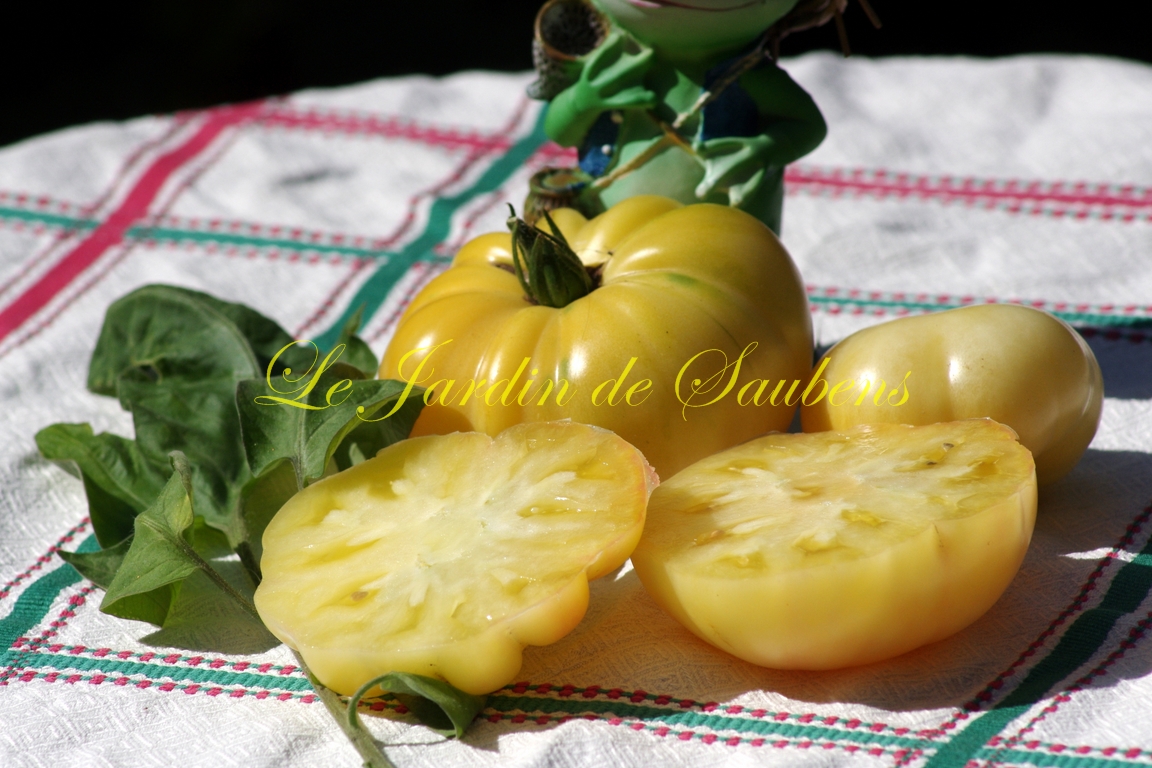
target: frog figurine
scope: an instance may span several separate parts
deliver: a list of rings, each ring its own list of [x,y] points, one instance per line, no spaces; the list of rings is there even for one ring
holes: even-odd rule
[[[685,203],[711,202],[734,206],[751,213],[780,234],[785,166],[813,150],[826,136],[826,124],[813,99],[776,64],[773,54],[780,37],[790,31],[823,23],[841,12],[847,0],[548,0],[537,19],[534,57],[540,78],[528,88],[530,95],[549,101],[543,129],[559,145],[578,148],[580,168],[564,176],[563,183],[580,188],[583,207],[597,209],[638,194],[662,194]]]

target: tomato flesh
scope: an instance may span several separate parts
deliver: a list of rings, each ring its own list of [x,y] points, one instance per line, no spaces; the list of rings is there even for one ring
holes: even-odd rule
[[[590,426],[563,422],[519,425],[494,438],[476,432],[417,438],[394,444],[374,458],[310,486],[286,503],[264,534],[263,577],[255,602],[269,630],[300,653],[321,682],[339,692],[349,694],[369,679],[395,670],[439,677],[470,693],[485,693],[510,682],[520,667],[522,646],[554,643],[574,628],[586,612],[589,580],[615,569],[627,559],[641,532],[648,495],[656,480],[640,452],[611,432]]]
[[[632,558],[639,578],[657,603],[702,639],[747,661],[774,668],[827,669],[879,661],[945,637],[967,626],[991,607],[1015,575],[1030,540],[1036,512],[1036,485],[1033,460],[1011,430],[990,420],[978,419],[926,426],[871,425],[840,432],[769,435],[702,460],[668,480],[652,496],[645,532]]]

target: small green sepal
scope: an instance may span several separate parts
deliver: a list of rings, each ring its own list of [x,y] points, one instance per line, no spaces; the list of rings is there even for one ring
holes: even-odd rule
[[[512,235],[513,267],[527,298],[537,304],[548,307],[561,308],[590,293],[595,287],[589,272],[546,211],[543,215],[553,234],[537,229],[516,216],[514,208],[509,204],[511,214],[507,222]]]

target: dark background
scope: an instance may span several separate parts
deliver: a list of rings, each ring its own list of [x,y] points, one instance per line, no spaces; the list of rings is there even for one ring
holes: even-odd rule
[[[329,86],[406,73],[444,74],[462,69],[528,70],[532,21],[542,0],[406,2],[399,0],[339,0],[322,3],[299,0],[154,0],[143,2],[48,3],[10,0],[0,12],[0,53],[7,69],[0,105],[0,145],[67,125],[239,101],[315,86]],[[1022,0],[870,0],[885,26],[873,31],[860,8],[851,2],[845,18],[854,55],[869,56],[928,54],[995,56],[1040,52],[1104,54],[1152,62],[1152,2],[1141,0],[1063,3]],[[839,49],[834,25],[788,37],[781,48],[784,56],[821,48]],[[1086,16],[1062,8],[1104,8]]]

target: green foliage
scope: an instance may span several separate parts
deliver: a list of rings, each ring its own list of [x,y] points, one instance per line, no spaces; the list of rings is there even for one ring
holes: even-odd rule
[[[37,446],[44,457],[52,460],[76,462],[82,475],[89,504],[90,516],[97,540],[103,548],[112,547],[131,535],[134,517],[148,507],[164,486],[165,474],[145,456],[134,441],[104,432],[95,436],[89,424],[70,424],[58,423],[45,428],[36,435]],[[103,587],[103,582],[92,579]]]
[[[337,362],[307,383],[279,377],[241,382],[237,391],[237,404],[248,462],[255,474],[262,475],[283,459],[291,463],[300,489],[322,477],[340,446],[353,432],[358,433],[348,449],[354,445],[360,457],[372,456],[381,448],[408,435],[422,404],[420,398],[408,398],[401,409],[387,419],[372,421],[378,412],[395,404],[406,386],[402,382],[371,379],[352,366]],[[300,399],[287,399],[287,395],[298,391]],[[271,390],[286,396],[269,396]],[[415,400],[416,407],[408,407]]]
[[[360,312],[345,325],[334,348],[325,354],[296,343],[279,325],[250,308],[179,287],[150,284],[122,298],[109,307],[89,369],[88,388],[96,394],[114,396],[133,417],[135,440],[107,433],[95,434],[88,424],[52,424],[35,435],[44,457],[73,464],[80,470],[100,551],[59,554],[105,592],[102,612],[160,627],[144,641],[220,653],[262,651],[277,643],[263,626],[251,599],[259,580],[262,531],[282,505],[300,489],[332,472],[346,468],[407,437],[423,405],[421,397],[409,397],[397,408],[404,383],[374,379],[378,360],[357,333]],[[477,700],[439,681],[396,673],[387,677],[386,690],[413,698],[410,708],[423,722],[460,734],[478,710]],[[353,739],[363,754],[375,748],[362,732]],[[336,696],[315,683],[330,700]]]
[[[461,737],[468,726],[485,705],[486,697],[468,694],[441,680],[414,674],[393,672],[368,681],[351,697],[348,706],[348,724],[354,729],[360,728],[356,705],[364,695],[373,689],[394,695],[421,723],[447,736]]]
[[[134,535],[126,541],[128,545],[106,590],[101,606],[101,611],[124,618],[144,620],[162,627],[181,583],[199,569],[209,567],[194,550],[192,501],[190,469],[183,454],[173,453],[174,472],[153,504],[134,519]]]

